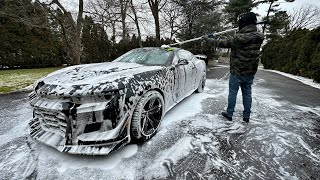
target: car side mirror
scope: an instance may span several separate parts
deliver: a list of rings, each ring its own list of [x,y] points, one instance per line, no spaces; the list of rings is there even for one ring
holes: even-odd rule
[[[178,61],[178,65],[185,65],[189,64],[189,61],[185,59],[181,59]]]

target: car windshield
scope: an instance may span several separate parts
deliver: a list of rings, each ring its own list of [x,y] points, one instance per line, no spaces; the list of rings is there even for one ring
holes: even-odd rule
[[[144,49],[135,49],[128,52],[114,60],[116,62],[125,62],[142,64],[147,65],[164,65],[168,64],[168,62],[172,53],[172,52],[161,49],[152,49],[146,48]]]

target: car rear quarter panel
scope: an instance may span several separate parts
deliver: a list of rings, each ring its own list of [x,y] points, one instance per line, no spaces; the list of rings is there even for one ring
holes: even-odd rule
[[[197,79],[198,81],[196,82],[200,82],[200,80],[204,77],[202,76],[206,76],[206,64],[204,60],[202,60],[195,58],[194,61],[194,63],[197,69]]]

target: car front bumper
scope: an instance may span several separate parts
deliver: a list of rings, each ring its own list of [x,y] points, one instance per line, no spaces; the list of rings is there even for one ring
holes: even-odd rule
[[[31,137],[45,144],[55,148],[59,151],[74,154],[101,155],[109,154],[110,152],[119,148],[130,142],[130,125],[132,112],[128,111],[124,113],[116,120],[104,119],[106,113],[109,113],[106,108],[109,101],[98,103],[90,103],[78,105],[72,104],[64,99],[53,99],[35,96],[30,93],[31,104],[34,109],[33,119],[30,120],[29,124]]]
[[[35,139],[43,143],[56,149],[61,152],[66,152],[72,154],[100,155],[105,155],[129,143],[130,141],[130,133],[128,123],[131,117],[129,114],[118,127],[112,130],[104,132],[96,132],[84,133],[76,137],[78,140],[78,144],[67,144],[67,137],[59,133],[43,128],[42,122],[38,118],[34,118],[29,122],[30,132],[30,136]],[[118,136],[117,133],[121,127],[123,134]]]
[[[63,142],[65,142],[65,138],[55,133],[46,131],[41,129],[34,133],[30,133],[31,137],[43,143],[56,149],[61,152],[64,152],[72,154],[96,155],[106,155],[115,150],[125,145],[130,142],[130,137],[128,136],[120,140],[119,140],[104,144],[79,145],[67,145]]]

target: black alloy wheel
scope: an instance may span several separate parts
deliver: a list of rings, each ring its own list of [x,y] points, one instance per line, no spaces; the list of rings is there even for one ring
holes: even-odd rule
[[[162,95],[157,91],[152,90],[144,94],[139,101],[134,111],[132,119],[131,129],[131,133],[134,139],[140,141],[145,141],[149,139],[154,135],[155,135],[160,125],[163,114],[164,108],[164,101]]]

